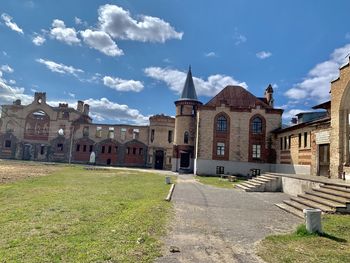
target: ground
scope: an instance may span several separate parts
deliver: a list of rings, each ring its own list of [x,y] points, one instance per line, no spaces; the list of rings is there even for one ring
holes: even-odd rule
[[[223,188],[227,188],[232,189],[235,185],[244,181],[245,180],[239,180],[239,179],[234,182],[231,182],[227,179],[222,179],[221,177],[215,176],[196,176],[195,179],[199,182],[205,184],[211,185],[217,187]]]
[[[223,189],[198,183],[192,175],[180,175],[174,192],[173,201],[175,208],[175,218],[170,225],[168,235],[164,240],[165,244],[163,252],[164,256],[156,261],[160,263],[175,263],[182,262],[201,263],[218,262],[222,263],[235,262],[262,262],[255,254],[257,243],[266,236],[276,233],[283,233],[293,231],[302,220],[277,208],[274,204],[288,198],[284,193],[248,193],[233,189]],[[176,253],[168,252],[171,246],[179,247],[180,252]]]
[[[165,232],[165,227],[171,207],[170,203],[163,201],[171,186],[165,184],[164,175],[133,170],[87,170],[80,166],[71,166],[33,164],[29,162],[1,162],[2,170],[16,170],[13,174],[6,172],[5,176],[11,178],[5,183],[0,184],[0,262],[153,262],[155,257],[160,256],[160,238]]]

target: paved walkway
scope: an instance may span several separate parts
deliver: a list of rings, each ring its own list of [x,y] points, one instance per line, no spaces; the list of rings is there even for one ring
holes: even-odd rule
[[[180,262],[197,263],[218,262],[222,263],[231,262],[261,262],[254,253],[256,243],[268,235],[274,233],[279,233],[293,230],[302,220],[277,208],[274,204],[288,198],[284,193],[248,193],[233,189],[222,189],[201,184],[195,181],[192,175],[179,175],[172,200],[175,207],[175,219],[171,224],[168,235],[165,240],[164,257],[157,259],[156,263],[176,263]],[[170,246],[175,246],[180,249],[180,253],[169,253]]]

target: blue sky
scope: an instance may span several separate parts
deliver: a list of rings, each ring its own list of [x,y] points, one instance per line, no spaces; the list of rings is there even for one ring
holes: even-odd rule
[[[205,103],[227,85],[232,84],[241,85],[257,96],[263,96],[264,89],[271,83],[275,88],[275,105],[285,109],[285,123],[295,114],[329,99],[329,81],[337,77],[339,67],[347,61],[346,57],[350,52],[350,29],[348,19],[349,1],[343,0],[332,1],[320,0],[301,1],[255,0],[230,0],[210,1],[196,0],[100,1],[66,0],[56,1],[34,0],[1,0],[0,8],[0,104],[7,104],[18,98],[29,104],[35,91],[46,91],[49,103],[55,106],[59,102],[68,102],[74,108],[77,100],[83,100],[91,105],[91,115],[95,122],[147,124],[148,116],[161,113],[175,115],[174,101],[178,98],[184,83],[187,69],[191,63],[197,91],[201,101]]]

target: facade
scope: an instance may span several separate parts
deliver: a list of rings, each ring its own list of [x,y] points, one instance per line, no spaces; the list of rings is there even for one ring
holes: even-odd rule
[[[95,152],[95,163],[101,165],[128,166],[136,167],[170,168],[170,160],[164,156],[171,156],[172,150],[172,136],[171,141],[163,140],[174,133],[174,118],[162,115],[157,115],[150,118],[150,126],[94,124],[89,116],[89,105],[79,100],[76,109],[68,107],[68,104],[59,104],[59,107],[52,107],[46,103],[46,93],[35,93],[33,102],[28,105],[22,105],[20,100],[15,101],[12,105],[3,105],[0,123],[0,158],[41,161],[84,163],[89,163],[91,153]],[[165,158],[153,158],[161,155]]]
[[[273,89],[271,85],[266,88],[263,97],[257,97],[240,86],[227,86],[213,98],[204,104],[198,100],[192,76],[191,68],[189,69],[181,97],[175,102],[176,114],[175,118],[158,114],[149,118],[149,126],[95,124],[89,116],[89,105],[79,100],[75,109],[61,102],[58,107],[52,107],[46,104],[46,93],[36,93],[33,102],[28,105],[22,105],[19,99],[11,105],[3,105],[0,121],[0,158],[63,162],[88,163],[92,152],[94,151],[96,164],[103,165],[145,167],[204,175],[223,174],[248,174],[254,168],[262,171],[323,176],[338,178],[350,177],[349,121],[350,105],[350,63],[340,68],[340,77],[331,83],[331,100],[314,107],[317,112],[309,112],[298,114],[292,126],[283,129],[281,118],[283,110],[274,108]]]

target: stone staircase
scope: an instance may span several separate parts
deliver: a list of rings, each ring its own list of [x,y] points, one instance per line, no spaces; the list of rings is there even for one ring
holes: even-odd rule
[[[242,183],[236,185],[236,187],[240,189],[241,190],[248,192],[274,192],[281,191],[281,177],[267,173],[261,175]]]
[[[308,208],[316,208],[320,209],[324,213],[350,213],[350,186],[346,185],[329,183],[324,183],[318,187],[314,187],[311,189],[304,192],[306,193],[297,195],[297,197],[291,197],[290,200],[284,200],[283,203],[275,204],[280,208],[297,216],[304,218],[303,209]]]

